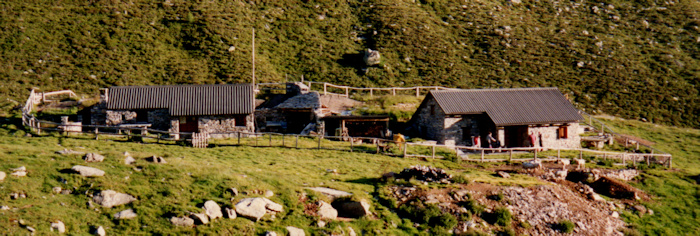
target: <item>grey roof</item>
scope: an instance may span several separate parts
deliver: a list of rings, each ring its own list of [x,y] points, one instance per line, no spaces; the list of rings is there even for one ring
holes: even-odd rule
[[[309,92],[309,93],[297,95],[286,100],[275,107],[275,108],[288,109],[316,109],[321,108],[321,103],[320,96],[318,92]]]
[[[220,85],[176,85],[154,86],[117,86],[109,88],[108,95],[107,109],[116,110],[151,109],[168,109],[171,116],[219,115],[240,114],[248,114],[254,112],[253,89],[252,84],[222,84]]]
[[[529,88],[507,89],[481,89],[457,90],[431,91],[429,96],[432,96],[447,115],[477,114],[486,113],[497,126],[563,123],[577,122],[583,119],[576,108],[566,99],[556,87],[549,88]]]

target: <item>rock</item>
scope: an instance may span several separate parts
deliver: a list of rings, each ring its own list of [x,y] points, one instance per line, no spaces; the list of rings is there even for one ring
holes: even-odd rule
[[[647,208],[645,206],[641,205],[634,205],[632,208],[636,211],[641,214],[643,214],[647,213]]]
[[[56,151],[57,154],[64,155],[71,155],[75,154],[77,155],[84,154],[84,152],[75,151],[70,149],[64,149],[62,150]]]
[[[6,173],[1,171],[0,172],[0,181],[3,181],[6,177]]]
[[[619,213],[617,211],[613,211],[611,215],[611,217],[616,218],[620,217],[619,216]]]
[[[95,153],[88,153],[82,158],[87,162],[103,162],[105,157],[99,154]]]
[[[205,210],[205,214],[211,219],[214,220],[212,219],[222,218],[223,216],[220,206],[215,202],[211,200],[204,202],[204,206],[203,209]]]
[[[506,172],[502,171],[498,171],[497,174],[503,178],[510,178],[510,175]]]
[[[98,235],[99,236],[105,236],[106,234],[106,233],[105,229],[101,226],[100,226],[96,229],[94,234]]]
[[[230,190],[233,196],[237,196],[239,193],[237,189],[238,188],[231,188]]]
[[[358,218],[366,215],[370,215],[371,213],[369,209],[370,209],[370,204],[365,201],[366,200],[362,200],[360,201],[352,201],[340,203],[338,205],[336,208],[341,216],[345,216],[354,218]]]
[[[655,212],[651,209],[647,209],[647,213],[650,215],[653,215],[654,213]]]
[[[51,231],[54,231],[54,229],[58,231],[58,233],[65,233],[65,224],[61,221],[51,222]]]
[[[308,188],[305,188],[316,192],[318,192],[328,196],[333,199],[343,197],[349,196],[353,195],[351,193],[333,189],[324,187],[312,187]]]
[[[190,218],[194,219],[196,223],[201,224],[207,224],[209,223],[209,219],[207,215],[206,214],[198,213],[192,213],[190,216]]]
[[[327,219],[334,220],[336,219],[338,215],[338,211],[329,204],[323,201],[319,201],[318,206],[319,204],[319,208],[317,213],[320,218],[323,219]]]
[[[194,220],[188,217],[172,217],[170,220],[171,223],[176,226],[190,227],[194,226]]]
[[[452,176],[445,171],[444,169],[427,166],[416,165],[406,168],[396,175],[396,178],[399,178],[408,180],[414,178],[417,180],[427,182],[434,182],[447,183],[451,180]]]
[[[596,201],[603,202],[607,201],[603,198],[598,194],[596,193],[590,193],[589,196],[590,199]]]
[[[28,226],[24,227],[29,231],[33,233],[36,232],[36,231],[37,230],[32,227]]]
[[[26,198],[26,194],[22,193],[12,193],[11,192],[10,197],[12,200],[16,200],[20,198]]]
[[[149,161],[155,163],[163,164],[167,163],[165,159],[163,157],[159,157],[154,155],[155,156],[153,156],[146,158],[148,162]]]
[[[116,206],[127,204],[137,200],[136,198],[130,195],[123,193],[119,193],[115,191],[111,190],[103,190],[97,195],[93,197],[93,201],[98,204],[104,207],[109,208]]]
[[[534,169],[541,168],[542,166],[541,160],[532,160],[530,161],[524,162],[522,163],[522,167],[525,169]]]
[[[53,187],[52,189],[53,193],[57,193],[55,194],[61,193],[62,189],[61,187],[57,186],[58,187]]]
[[[0,207],[0,210],[9,210],[11,209],[7,206],[4,205]]]
[[[226,216],[227,218],[232,219],[236,219],[237,217],[236,211],[234,209],[226,208],[225,207]]]
[[[264,236],[277,236],[277,233],[273,231],[269,231],[265,232]]]
[[[376,65],[380,63],[381,56],[379,52],[375,50],[370,49],[366,49],[364,52],[364,56],[363,59],[366,65],[368,66],[372,66]]]
[[[81,176],[90,177],[104,176],[105,172],[99,169],[85,166],[76,165],[71,168],[71,170],[80,174]]]
[[[322,220],[318,220],[320,221],[317,221],[317,226],[321,228],[325,227],[326,226],[326,222]]]
[[[17,177],[23,177],[27,175],[27,171],[25,166],[22,166],[17,168],[11,169],[10,170],[12,171],[11,175]]]
[[[127,219],[132,219],[137,217],[137,214],[132,210],[134,209],[127,209],[114,214],[114,218],[118,220]]]
[[[523,2],[520,0],[509,0],[510,3],[515,4],[519,4]]]
[[[353,228],[352,227],[348,227],[348,236],[356,236],[356,234]]]
[[[237,214],[246,218],[257,221],[264,216],[268,209],[269,210],[279,212],[283,210],[282,206],[267,199],[258,197],[259,198],[247,198],[243,199],[235,205]]]
[[[266,191],[264,196],[267,198],[274,196],[274,192],[270,190],[268,190]]]
[[[303,229],[295,228],[297,227],[288,226],[286,227],[289,236],[305,236],[305,233]]]
[[[136,161],[133,157],[129,156],[126,156],[124,160],[124,162],[126,165],[130,165],[136,162]]]
[[[557,171],[555,173],[554,172],[555,178],[560,179],[566,179],[566,177],[568,173],[569,172],[565,169]]]

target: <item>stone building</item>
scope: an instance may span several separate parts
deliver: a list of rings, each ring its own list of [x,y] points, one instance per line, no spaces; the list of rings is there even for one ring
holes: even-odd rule
[[[532,146],[550,148],[580,148],[580,130],[579,123],[583,119],[576,108],[565,98],[557,88],[521,88],[519,89],[479,89],[431,91],[422,102],[409,123],[409,131],[415,135],[426,139],[435,140],[442,144],[453,145],[474,146],[478,144],[482,147],[490,147],[487,137],[490,132],[502,147],[527,147]]]
[[[169,132],[172,137],[179,139],[181,133],[203,132],[210,133],[212,137],[225,136],[229,133],[241,131],[253,132],[255,128],[254,123],[254,93],[252,84],[222,84],[218,85],[177,85],[155,86],[116,86],[105,90],[103,97],[104,103],[93,107],[92,123],[96,124],[113,126],[141,124],[150,128]]]

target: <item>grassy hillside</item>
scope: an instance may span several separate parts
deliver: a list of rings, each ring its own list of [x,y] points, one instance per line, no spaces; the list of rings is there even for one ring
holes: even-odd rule
[[[692,0],[668,1],[607,0],[601,1],[524,1],[518,4],[505,0],[489,1],[424,0],[420,1],[383,0],[363,1],[208,1],[195,2],[175,0],[99,1],[25,1],[11,0],[0,3],[0,103],[6,108],[21,102],[27,94],[27,88],[36,87],[48,90],[67,88],[96,94],[96,88],[114,85],[201,83],[226,83],[251,81],[251,30],[256,29],[256,70],[259,81],[283,81],[287,78],[297,80],[302,75],[311,80],[362,86],[374,85],[381,86],[441,85],[468,88],[558,86],[573,99],[577,106],[591,113],[603,112],[628,118],[700,128],[698,84],[700,72],[700,2]],[[366,48],[378,49],[382,54],[382,64],[369,68],[363,67],[360,51]]]

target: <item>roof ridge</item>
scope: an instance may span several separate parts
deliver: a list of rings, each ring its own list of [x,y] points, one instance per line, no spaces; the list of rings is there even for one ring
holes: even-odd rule
[[[505,91],[503,90],[512,91],[529,91],[550,90],[559,90],[558,87],[526,87],[522,88],[484,88],[478,89],[480,88],[468,89],[461,89],[439,90],[431,90],[430,92],[446,93],[453,92],[462,92],[483,91]]]
[[[110,89],[115,88],[163,88],[190,87],[212,87],[223,86],[221,87],[228,86],[252,86],[252,84],[250,83],[237,83],[233,84],[185,84],[163,85],[139,85],[117,86],[113,86],[109,87]]]

